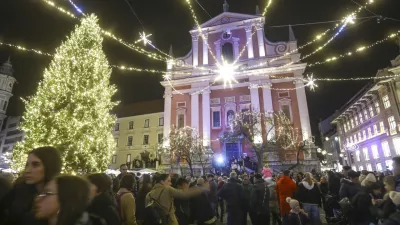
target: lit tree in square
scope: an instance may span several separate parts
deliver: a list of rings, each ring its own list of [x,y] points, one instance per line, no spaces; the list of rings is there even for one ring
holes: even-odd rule
[[[211,164],[213,155],[213,151],[207,147],[203,146],[203,140],[198,133],[196,129],[187,126],[182,128],[172,128],[170,133],[168,137],[169,147],[164,149],[163,154],[169,155],[173,161],[170,161],[172,165],[174,161],[179,164],[181,160],[185,162],[188,166],[190,170],[191,175],[193,176],[193,165],[199,164],[202,168],[205,174],[207,166]]]
[[[221,141],[229,141],[236,142],[242,138],[244,138],[251,146],[257,161],[257,167],[260,172],[263,167],[263,160],[268,151],[278,151],[278,153],[283,153],[283,150],[292,149],[301,149],[301,145],[302,141],[301,134],[297,129],[295,129],[292,123],[283,112],[275,113],[263,113],[256,110],[250,111],[238,112],[230,122],[231,130],[222,134],[220,138]],[[297,156],[297,162],[299,162],[299,150]]]
[[[67,39],[57,50],[54,58],[44,73],[44,78],[39,84],[36,94],[24,101],[26,108],[20,128],[25,131],[27,135],[24,141],[18,144],[13,150],[13,168],[18,170],[23,169],[26,161],[27,153],[34,148],[48,145],[56,147],[61,153],[63,160],[63,170],[68,173],[80,169],[84,171],[104,171],[109,164],[111,155],[115,145],[111,131],[116,119],[109,111],[117,104],[110,100],[117,89],[109,83],[111,70],[102,48],[103,40],[97,18],[92,15],[84,18]]]

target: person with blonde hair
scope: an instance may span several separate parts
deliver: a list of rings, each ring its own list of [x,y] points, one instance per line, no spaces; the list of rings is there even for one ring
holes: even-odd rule
[[[304,178],[302,182],[300,182],[298,186],[298,190],[296,194],[296,199],[302,203],[303,207],[303,208],[308,214],[312,225],[318,225],[322,224],[320,217],[319,208],[321,205],[321,193],[317,183],[315,183],[312,174],[308,172],[304,174]]]

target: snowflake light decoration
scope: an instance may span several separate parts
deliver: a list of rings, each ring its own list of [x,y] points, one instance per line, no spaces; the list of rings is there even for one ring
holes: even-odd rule
[[[309,87],[311,91],[315,91],[315,88],[319,86],[315,83],[315,79],[313,77],[313,73],[311,76],[307,76],[307,80],[306,78],[307,83],[306,86],[310,86]]]
[[[149,37],[153,34],[146,34],[144,30],[142,33],[139,33],[140,39],[135,42],[135,43],[142,42],[143,42],[143,44],[145,47],[148,43],[151,46],[153,46],[150,40],[149,41]]]

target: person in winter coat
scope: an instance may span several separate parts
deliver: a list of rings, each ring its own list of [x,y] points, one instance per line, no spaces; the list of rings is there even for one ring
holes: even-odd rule
[[[341,187],[339,193],[340,200],[346,197],[350,200],[351,200],[353,196],[354,196],[358,193],[361,188],[361,184],[359,182],[359,173],[352,170],[348,172],[348,178],[350,179],[343,178],[341,181]]]
[[[397,156],[392,158],[393,164],[393,172],[396,179],[395,187],[395,191],[398,192],[400,192],[400,156]]]
[[[139,186],[139,190],[137,194],[136,201],[136,218],[139,225],[143,224],[145,213],[144,214],[145,209],[145,199],[148,193],[151,191],[152,187],[151,179],[149,174],[143,174],[142,177],[142,181],[140,185]]]
[[[33,207],[35,196],[42,193],[45,186],[56,176],[61,172],[62,162],[61,157],[58,150],[53,147],[40,147],[29,152],[23,175],[16,180],[10,192],[4,197],[0,203],[0,211],[2,212],[6,211],[8,213],[5,224],[10,225],[25,225],[27,224],[31,225],[42,224],[44,223],[40,221],[34,216]]]
[[[278,180],[276,188],[277,195],[280,209],[280,213],[282,217],[282,221],[284,225],[288,224],[288,217],[291,209],[289,204],[287,203],[286,198],[290,197],[294,197],[293,196],[297,189],[297,187],[293,180],[289,177],[290,173],[290,171],[286,170],[283,173],[283,175],[280,180]]]
[[[304,210],[300,208],[300,205],[298,201],[289,197],[286,200],[289,205],[291,209],[288,218],[288,225],[301,225],[306,224],[307,221],[308,223],[308,215]]]
[[[203,192],[208,192],[208,183],[203,187],[194,187],[190,188],[186,191],[176,189],[171,186],[171,177],[167,174],[160,174],[154,177],[155,181],[155,184],[152,189],[147,195],[145,204],[146,206],[153,200],[158,202],[167,218],[168,222],[168,225],[179,225],[175,215],[174,200],[176,198],[183,199],[187,199],[199,195]]]
[[[396,212],[396,207],[395,205],[390,198],[389,195],[391,191],[394,191],[395,180],[395,176],[388,176],[383,179],[383,182],[385,187],[386,193],[383,198],[383,200],[374,200],[372,201],[373,205],[371,212],[373,216],[379,219],[380,224],[382,224],[385,220],[389,218],[389,217],[392,213]]]
[[[389,194],[389,196],[391,200],[394,204],[395,205],[397,210],[390,215],[383,223],[383,225],[399,225],[400,223],[400,193],[395,191],[391,191]]]
[[[277,201],[276,184],[275,180],[272,178],[265,179],[268,186],[270,193],[269,206],[270,214],[272,218],[272,225],[281,225],[282,223],[281,218],[279,212],[279,206]]]
[[[322,196],[326,196],[329,192],[328,180],[327,179],[325,176],[322,176],[320,179],[319,187],[320,187],[321,192]]]
[[[208,174],[207,177],[207,182],[208,180],[210,190],[208,194],[210,196],[208,196],[211,203],[212,208],[216,213],[216,207],[218,203],[217,191],[217,184],[214,180],[214,175],[210,174]]]
[[[217,213],[217,218],[221,219],[220,220],[220,222],[223,222],[224,215],[225,209],[225,205],[224,200],[220,197],[218,197],[218,202]],[[217,191],[218,191],[224,186],[225,182],[222,177],[219,177],[218,180]],[[219,211],[218,208],[220,208],[220,214],[218,211]]]
[[[179,225],[187,225],[189,224],[190,216],[191,212],[190,211],[189,200],[183,199],[175,199],[174,202],[175,212]],[[187,191],[189,187],[189,183],[190,179],[179,178],[176,183],[176,185],[177,189],[183,191]]]
[[[268,185],[263,179],[261,174],[256,174],[255,177],[255,183],[251,191],[250,200],[250,207],[252,222],[253,225],[269,225],[270,221],[270,215],[269,217],[270,212],[269,208],[270,192]]]
[[[375,217],[372,212],[373,208],[373,201],[382,200],[381,192],[381,188],[378,184],[374,183],[368,183],[368,186],[364,187],[352,198],[351,203],[353,207],[353,210],[350,218],[351,224],[356,225],[367,225],[377,222]]]
[[[320,205],[321,207],[321,193],[316,182],[315,184],[313,180],[312,174],[307,172],[304,177],[305,177],[303,181],[299,184],[296,195],[296,199],[300,202],[302,203],[304,211],[306,211],[308,215],[312,225],[318,225],[322,224],[320,217],[319,208]]]
[[[244,194],[243,211],[243,224],[246,225],[247,223],[247,214],[249,213],[250,209],[250,196],[253,188],[253,184],[250,183],[249,177],[248,175],[244,175],[243,178],[243,184]],[[250,218],[252,217],[250,214]]]
[[[106,225],[105,220],[96,215],[90,214],[85,211],[89,205],[90,189],[90,185],[88,181],[77,176],[63,175],[55,178],[51,181],[47,183],[42,192],[35,199],[35,217],[42,220],[46,220],[48,225]]]
[[[244,193],[243,186],[238,183],[237,175],[235,172],[231,172],[229,181],[218,191],[218,196],[220,197],[226,201],[226,207],[228,215],[227,220],[227,224],[230,225],[242,225],[243,221],[243,207]]]
[[[334,196],[339,196],[340,184],[340,179],[336,173],[332,171],[328,171],[328,179],[329,193]]]
[[[120,216],[121,220],[124,225],[137,225],[136,214],[136,204],[134,196],[132,192],[134,190],[135,184],[135,179],[133,175],[131,174],[127,174],[123,176],[120,184],[120,188],[118,192],[115,197],[117,201],[117,210]]]
[[[109,194],[111,190],[111,179],[105,174],[99,173],[91,174],[86,177],[90,182],[90,186],[91,192],[90,194],[92,199],[89,206],[87,210],[90,213],[102,217],[106,221],[107,225],[120,225],[121,221],[115,204],[111,195]]]
[[[211,204],[208,193],[201,193],[201,194],[197,196],[192,200],[194,207],[193,213],[195,213],[194,217],[197,221],[197,225],[214,225],[216,220],[215,212],[212,207]],[[203,178],[199,178],[197,181],[197,186],[200,187],[204,187],[205,183],[205,182]]]

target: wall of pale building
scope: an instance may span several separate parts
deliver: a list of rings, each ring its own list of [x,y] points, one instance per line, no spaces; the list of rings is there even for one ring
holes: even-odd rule
[[[114,169],[118,169],[120,165],[128,162],[130,157],[131,162],[136,159],[140,158],[142,152],[147,151],[156,156],[156,150],[159,144],[159,135],[163,136],[163,123],[160,124],[160,118],[164,118],[164,112],[160,112],[158,113],[154,113],[135,116],[119,118],[117,119],[117,123],[119,128],[117,131],[114,127],[113,135],[116,141],[116,145],[114,153],[111,160],[110,167]],[[144,135],[149,135],[148,144],[145,144],[144,139]],[[149,126],[147,129],[145,126],[146,120],[149,120]],[[132,137],[132,145],[128,144],[129,137]],[[129,127],[129,123],[133,120],[133,127]]]

